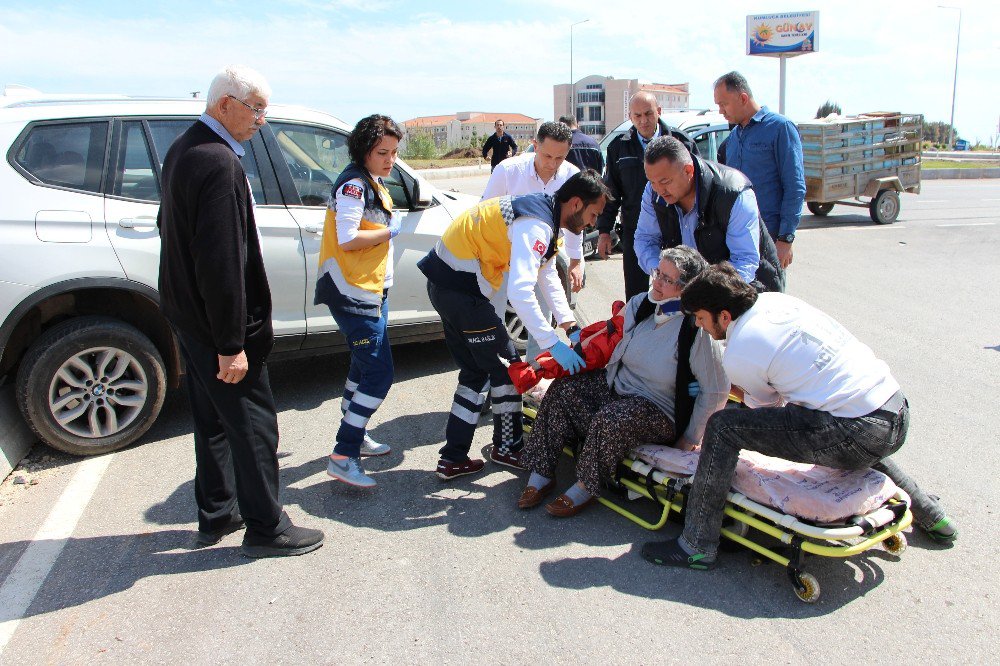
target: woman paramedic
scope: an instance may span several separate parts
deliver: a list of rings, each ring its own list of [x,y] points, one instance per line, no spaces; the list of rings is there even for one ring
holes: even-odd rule
[[[382,180],[390,174],[397,156],[397,147],[403,135],[397,124],[389,116],[375,114],[359,120],[347,141],[351,161],[334,184],[326,216],[319,260],[320,264],[314,302],[328,306],[341,332],[347,338],[351,360],[341,404],[342,417],[333,451],[328,460],[327,474],[334,478],[355,486],[370,488],[376,485],[375,480],[365,474],[359,457],[386,455],[390,448],[373,440],[366,432],[368,421],[385,398],[393,380],[393,365],[387,329],[388,292],[393,280],[392,240],[400,231],[401,218],[392,209],[392,200]]]
[[[601,482],[611,478],[618,464],[634,446],[645,443],[672,443],[688,451],[699,443],[709,416],[725,405],[730,387],[721,365],[722,348],[707,333],[694,327],[693,318],[680,313],[680,296],[683,286],[709,266],[697,251],[684,245],[662,251],[649,291],[631,298],[625,309],[624,334],[605,368],[556,379],[545,394],[521,458],[532,474],[517,504],[523,510],[539,505],[555,486],[555,469],[563,448],[581,442],[576,463],[577,482],[545,508],[556,517],[574,516],[591,503],[599,493]]]

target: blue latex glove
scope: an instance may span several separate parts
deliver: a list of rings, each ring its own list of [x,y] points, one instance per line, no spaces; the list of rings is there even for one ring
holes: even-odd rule
[[[585,368],[585,361],[563,341],[558,341],[548,350],[552,357],[564,370],[568,371],[571,376]]]
[[[388,229],[390,230],[390,239],[394,238],[400,233],[402,224],[402,216],[397,214],[393,214],[388,225]]]
[[[700,384],[696,381],[694,381],[688,384],[688,393],[690,397],[697,397],[700,393]]]
[[[581,335],[581,330],[578,326],[577,328],[568,334],[568,338],[573,345],[577,345],[580,341]]]

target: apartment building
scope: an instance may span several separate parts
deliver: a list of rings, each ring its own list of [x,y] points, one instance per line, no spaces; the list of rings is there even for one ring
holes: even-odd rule
[[[631,96],[640,91],[650,92],[655,96],[663,109],[689,109],[689,83],[669,84],[652,83],[633,79],[620,79],[596,75],[591,75],[577,81],[574,87],[569,84],[558,84],[554,86],[554,116],[575,115],[581,130],[598,140],[628,118],[628,102]],[[576,95],[576,103],[571,105],[571,99],[574,88]]]
[[[453,115],[429,116],[410,119],[403,123],[408,134],[414,131],[424,131],[429,133],[439,149],[446,150],[469,145],[474,136],[480,148],[490,133],[495,133],[494,122],[501,118],[506,124],[505,131],[512,135],[521,150],[536,134],[539,126],[544,120],[515,113],[460,112]]]

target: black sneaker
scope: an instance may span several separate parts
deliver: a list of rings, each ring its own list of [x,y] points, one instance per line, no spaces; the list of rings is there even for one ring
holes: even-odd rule
[[[231,518],[230,522],[217,530],[206,532],[207,531],[198,530],[195,541],[197,547],[206,547],[218,544],[227,535],[245,528],[245,522],[238,513],[235,517]]]
[[[714,558],[710,560],[703,554],[690,555],[680,546],[678,538],[666,541],[658,542],[649,542],[643,545],[641,552],[642,557],[653,564],[703,570],[713,569],[716,563]]]
[[[242,546],[242,552],[244,556],[254,558],[290,556],[306,554],[321,547],[324,540],[324,534],[321,530],[301,527],[291,526],[279,535],[271,537],[263,537],[248,531],[244,538]]]

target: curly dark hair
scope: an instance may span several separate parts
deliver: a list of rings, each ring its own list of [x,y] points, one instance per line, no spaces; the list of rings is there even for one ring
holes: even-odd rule
[[[738,318],[753,306],[757,299],[757,291],[745,282],[730,262],[725,261],[707,268],[685,286],[681,296],[681,304],[684,311],[693,313],[699,310],[707,311],[716,317],[724,310],[728,311],[733,319]]]
[[[349,136],[347,146],[352,161],[363,167],[366,158],[384,136],[390,136],[403,140],[403,134],[399,126],[389,116],[378,114],[373,114],[360,120]]]
[[[564,203],[575,197],[579,197],[585,205],[589,206],[601,197],[607,202],[613,202],[615,199],[611,191],[604,182],[600,174],[593,169],[588,168],[571,176],[556,192],[554,196],[557,201]]]

